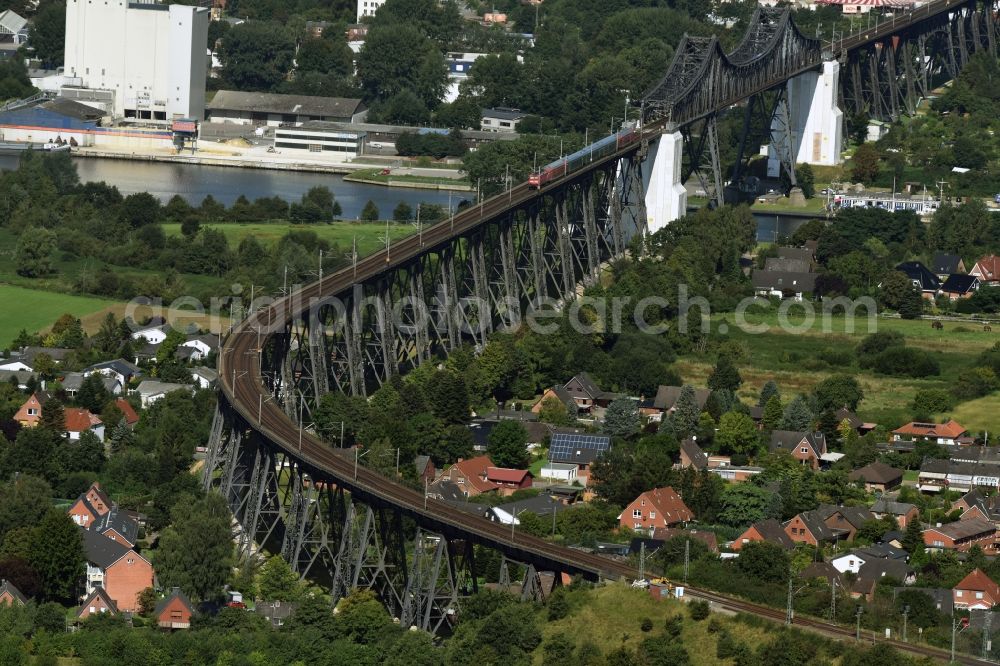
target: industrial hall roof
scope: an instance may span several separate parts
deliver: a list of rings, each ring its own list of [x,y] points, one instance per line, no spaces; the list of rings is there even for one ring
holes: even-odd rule
[[[206,108],[210,111],[244,111],[279,114],[292,114],[308,116],[349,118],[355,114],[364,111],[366,107],[360,99],[297,95],[292,95],[224,90],[219,90]]]

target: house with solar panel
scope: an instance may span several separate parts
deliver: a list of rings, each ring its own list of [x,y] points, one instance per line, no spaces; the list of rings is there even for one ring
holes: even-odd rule
[[[539,473],[542,478],[571,484],[578,481],[582,486],[588,484],[591,468],[600,455],[611,448],[611,440],[610,435],[585,433],[562,430],[555,430],[552,435],[549,448],[549,460]]]

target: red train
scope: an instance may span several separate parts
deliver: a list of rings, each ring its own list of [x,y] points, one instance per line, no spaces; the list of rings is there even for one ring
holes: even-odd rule
[[[543,167],[529,176],[528,183],[530,187],[538,188],[556,179],[577,171],[583,165],[615,153],[622,148],[639,140],[641,131],[633,124],[617,133],[604,138],[572,154],[555,161]]]

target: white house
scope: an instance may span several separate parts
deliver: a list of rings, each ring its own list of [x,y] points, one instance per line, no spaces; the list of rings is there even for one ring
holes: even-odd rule
[[[212,388],[215,384],[218,378],[218,372],[213,369],[205,367],[197,367],[191,369],[191,377],[200,389],[205,389]]]
[[[164,397],[169,393],[176,391],[186,391],[190,393],[194,390],[189,385],[170,383],[151,380],[145,380],[140,383],[136,389],[136,393],[139,395],[142,407],[146,408]]]
[[[206,49],[210,11],[204,8],[163,4],[149,0],[94,2],[90,0],[66,0],[66,14],[64,74],[81,79],[83,88],[110,92],[113,96],[112,113],[117,117],[169,121],[178,118],[204,118],[205,84],[208,64]]]
[[[7,361],[0,363],[0,370],[6,371],[19,372],[23,371],[32,372],[33,368],[19,360],[12,361]]]
[[[374,16],[376,12],[387,0],[357,0],[357,13],[356,18],[359,23],[364,19],[362,18]]]
[[[219,342],[218,336],[211,334],[192,336],[179,346],[192,349],[189,355],[190,360],[194,361],[198,361],[202,360],[218,348]]]
[[[170,326],[166,324],[156,326],[143,328],[132,333],[131,338],[135,340],[145,339],[147,343],[154,345],[160,344],[166,339]]]
[[[858,574],[859,570],[866,562],[858,553],[853,552],[849,552],[832,559],[830,563],[840,573],[850,572],[854,574]]]

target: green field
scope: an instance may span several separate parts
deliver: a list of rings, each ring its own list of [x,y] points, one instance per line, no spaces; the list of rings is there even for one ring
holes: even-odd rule
[[[744,381],[740,394],[744,401],[756,403],[762,385],[772,378],[779,385],[784,399],[809,391],[820,381],[833,374],[845,373],[857,376],[866,396],[858,410],[863,419],[894,427],[913,418],[910,405],[917,390],[924,388],[949,388],[958,374],[971,366],[979,354],[1000,340],[1000,332],[983,332],[981,326],[973,323],[944,322],[944,330],[934,330],[928,320],[909,321],[879,318],[870,323],[865,319],[855,320],[854,332],[845,332],[845,317],[839,316],[830,318],[827,332],[820,317],[803,332],[785,331],[778,327],[776,312],[746,315],[749,324],[765,324],[769,329],[763,334],[749,333],[734,325],[735,317],[729,313],[712,317],[712,331],[720,331],[720,325],[725,324],[728,338],[741,346],[742,358],[737,363]],[[940,364],[940,376],[920,379],[881,376],[857,367],[853,349],[864,336],[876,330],[899,331],[905,335],[907,345],[929,351]],[[975,431],[986,429],[995,432],[1000,426],[1000,395],[960,405],[949,415]],[[715,355],[691,353],[678,359],[676,366],[685,382],[704,387],[715,362]],[[803,320],[790,317],[790,323],[797,324]]]
[[[235,249],[245,237],[254,236],[263,246],[272,246],[282,237],[290,231],[313,231],[322,239],[348,252],[354,239],[357,239],[359,255],[367,255],[383,247],[387,227],[385,223],[334,222],[330,224],[298,225],[283,223],[227,223],[207,224],[202,227],[220,231],[225,235],[231,248]],[[390,222],[388,226],[390,240],[394,242],[414,233],[416,229],[413,225]],[[168,223],[162,225],[167,236],[180,236],[180,224]]]
[[[72,314],[81,318],[106,309],[116,302],[93,297],[75,296],[24,288],[0,283],[0,347],[5,347],[15,338],[22,328],[32,332],[47,328],[60,316],[65,313]]]

